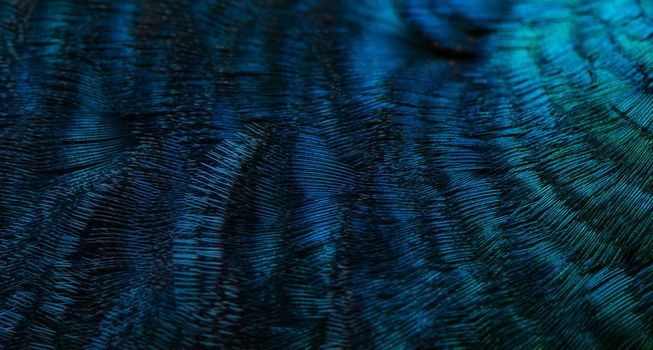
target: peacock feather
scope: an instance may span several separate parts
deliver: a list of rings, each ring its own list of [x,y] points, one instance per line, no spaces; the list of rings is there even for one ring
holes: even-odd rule
[[[0,349],[653,349],[653,74],[653,1],[637,0],[0,0]]]

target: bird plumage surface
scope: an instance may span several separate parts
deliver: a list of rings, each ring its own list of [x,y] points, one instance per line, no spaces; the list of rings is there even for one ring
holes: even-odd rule
[[[0,13],[0,349],[653,349],[653,77],[653,3],[647,0],[520,0],[192,0],[1,0]]]

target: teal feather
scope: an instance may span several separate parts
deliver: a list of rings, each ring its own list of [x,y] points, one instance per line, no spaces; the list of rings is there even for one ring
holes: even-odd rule
[[[562,1],[544,0],[366,0],[358,1],[282,0],[162,1],[140,0],[0,0],[0,318],[0,349],[653,349],[653,211],[653,77],[653,3],[635,0]]]

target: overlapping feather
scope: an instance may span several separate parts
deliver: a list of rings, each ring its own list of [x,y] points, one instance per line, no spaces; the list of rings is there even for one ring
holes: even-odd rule
[[[549,1],[424,0],[294,1],[9,0],[0,2],[0,163],[0,348],[7,349],[300,349],[309,348],[450,349],[648,349],[653,347],[653,248],[651,117],[653,6],[645,1]]]

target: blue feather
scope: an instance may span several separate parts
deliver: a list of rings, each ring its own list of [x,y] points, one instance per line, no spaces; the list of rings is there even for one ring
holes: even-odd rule
[[[0,0],[0,349],[653,349],[653,169],[653,55],[653,6],[649,1],[457,0],[230,0],[214,1],[88,0]]]

